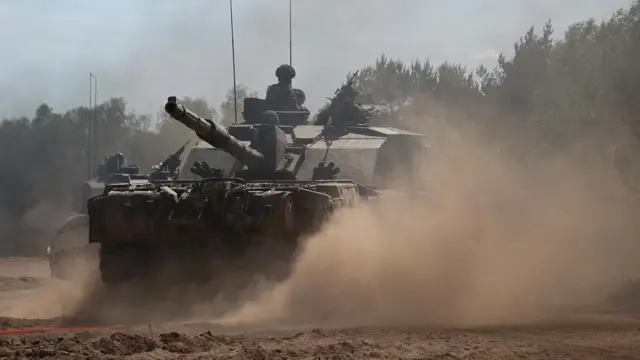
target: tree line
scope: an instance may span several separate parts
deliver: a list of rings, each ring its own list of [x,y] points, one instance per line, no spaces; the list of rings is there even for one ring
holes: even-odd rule
[[[405,62],[382,55],[372,64],[361,68],[355,80],[362,102],[391,104],[395,116],[378,120],[382,125],[404,126],[402,114],[407,114],[426,101],[440,108],[454,108],[468,115],[469,121],[483,121],[502,128],[518,127],[552,151],[586,135],[601,134],[604,141],[619,133],[640,137],[640,14],[640,0],[636,0],[627,8],[622,9],[605,21],[600,22],[590,19],[571,25],[561,38],[553,40],[554,29],[550,20],[538,30],[533,26],[515,42],[513,56],[500,55],[494,68],[467,69],[464,65],[446,62],[435,66],[427,59]],[[32,117],[4,119],[0,125],[0,141],[3,145],[0,160],[0,252],[15,253],[29,250],[27,239],[41,234],[42,214],[63,214],[70,206],[73,193],[79,184],[87,178],[87,124],[95,116],[98,136],[96,143],[97,160],[110,153],[121,152],[144,171],[163,159],[161,154],[173,151],[194,135],[183,126],[173,121],[160,111],[156,114],[137,114],[128,110],[126,100],[122,98],[112,98],[93,109],[81,107],[59,112],[44,103],[39,106]],[[202,115],[226,124],[232,122],[234,115],[233,90],[217,109],[202,98],[184,98],[186,105]],[[242,111],[242,98],[256,95],[243,86],[238,86],[238,112]],[[620,153],[626,155],[626,162],[633,155],[627,143]],[[60,218],[51,215],[52,222]]]

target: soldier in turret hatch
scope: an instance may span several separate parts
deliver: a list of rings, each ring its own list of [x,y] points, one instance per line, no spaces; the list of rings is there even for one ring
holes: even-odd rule
[[[299,109],[297,97],[292,88],[292,80],[296,74],[295,70],[292,66],[284,64],[278,67],[276,70],[275,74],[278,79],[278,83],[271,85],[267,88],[266,97],[265,99],[269,110],[280,111],[294,111]]]

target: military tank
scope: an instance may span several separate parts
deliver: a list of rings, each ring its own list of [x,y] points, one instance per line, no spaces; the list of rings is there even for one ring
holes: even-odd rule
[[[305,93],[295,88],[300,109],[292,111],[273,111],[265,99],[245,98],[243,116],[244,122],[224,128],[211,120],[202,118],[183,106],[177,98],[169,97],[164,110],[175,119],[194,131],[201,141],[191,148],[177,179],[136,184],[109,184],[101,194],[88,201],[90,243],[100,243],[100,271],[103,284],[116,285],[139,280],[161,286],[187,282],[215,282],[240,272],[247,273],[243,281],[258,273],[271,280],[281,280],[288,276],[297,251],[308,235],[317,231],[336,209],[379,198],[382,192],[400,183],[413,186],[427,148],[424,135],[398,129],[371,125],[369,121],[379,109],[374,106],[356,103],[352,77],[336,92],[329,105],[310,122],[310,113],[304,106]]]
[[[61,226],[56,229],[47,248],[46,252],[49,263],[51,276],[58,279],[67,280],[83,276],[85,274],[77,274],[78,269],[82,269],[86,265],[94,263],[98,257],[98,244],[88,246],[88,237],[89,217],[86,206],[88,199],[102,193],[106,185],[114,183],[123,184],[132,184],[151,181],[172,179],[178,176],[181,163],[180,159],[190,141],[173,153],[169,154],[165,160],[152,167],[152,171],[147,174],[141,174],[137,165],[127,163],[126,157],[121,153],[117,153],[106,156],[96,170],[96,176],[81,185],[74,203],[74,215],[70,216]]]
[[[247,280],[254,274],[261,274],[270,279],[278,280],[287,276],[294,255],[304,237],[315,232],[336,209],[377,197],[375,191],[352,180],[336,180],[336,168],[316,162],[312,178],[302,178],[298,170],[310,160],[304,156],[308,146],[299,146],[290,142],[290,136],[280,127],[277,113],[266,111],[263,117],[272,119],[246,128],[250,143],[245,144],[219,125],[188,110],[174,97],[170,97],[165,106],[166,112],[192,130],[207,144],[224,152],[237,161],[232,176],[226,176],[220,168],[212,167],[205,161],[195,162],[190,169],[199,179],[189,180],[158,181],[133,185],[108,184],[103,194],[89,199],[89,242],[100,244],[100,273],[104,284],[120,284],[138,280],[162,285],[198,281],[214,282],[230,274],[247,273]]]

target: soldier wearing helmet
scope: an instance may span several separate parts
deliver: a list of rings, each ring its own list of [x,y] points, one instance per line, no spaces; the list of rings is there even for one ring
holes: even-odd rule
[[[299,109],[297,96],[292,88],[292,80],[296,74],[295,70],[292,66],[284,64],[278,67],[276,70],[275,74],[278,79],[278,83],[271,85],[267,88],[266,97],[267,107],[269,110],[280,111],[294,111]]]

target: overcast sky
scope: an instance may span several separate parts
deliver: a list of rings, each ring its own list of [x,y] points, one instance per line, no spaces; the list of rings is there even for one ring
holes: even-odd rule
[[[123,96],[137,113],[151,113],[161,108],[169,95],[204,97],[217,106],[232,85],[229,4],[228,0],[0,0],[0,31],[3,35],[0,60],[0,118],[21,115],[32,116],[38,103],[46,102],[59,111],[88,103],[89,72],[97,73],[99,103],[113,96]],[[511,53],[514,41],[532,25],[539,29],[550,17],[559,37],[571,23],[592,17],[599,19],[607,18],[618,9],[629,5],[632,0],[293,0],[293,60],[297,73],[294,85],[305,90],[310,108],[314,111],[342,82],[346,73],[371,63],[382,53],[408,61],[429,58],[432,62],[453,61],[472,67],[482,63],[492,66],[499,51]],[[237,80],[263,96],[267,86],[275,81],[274,71],[277,66],[288,61],[288,0],[234,0]]]

